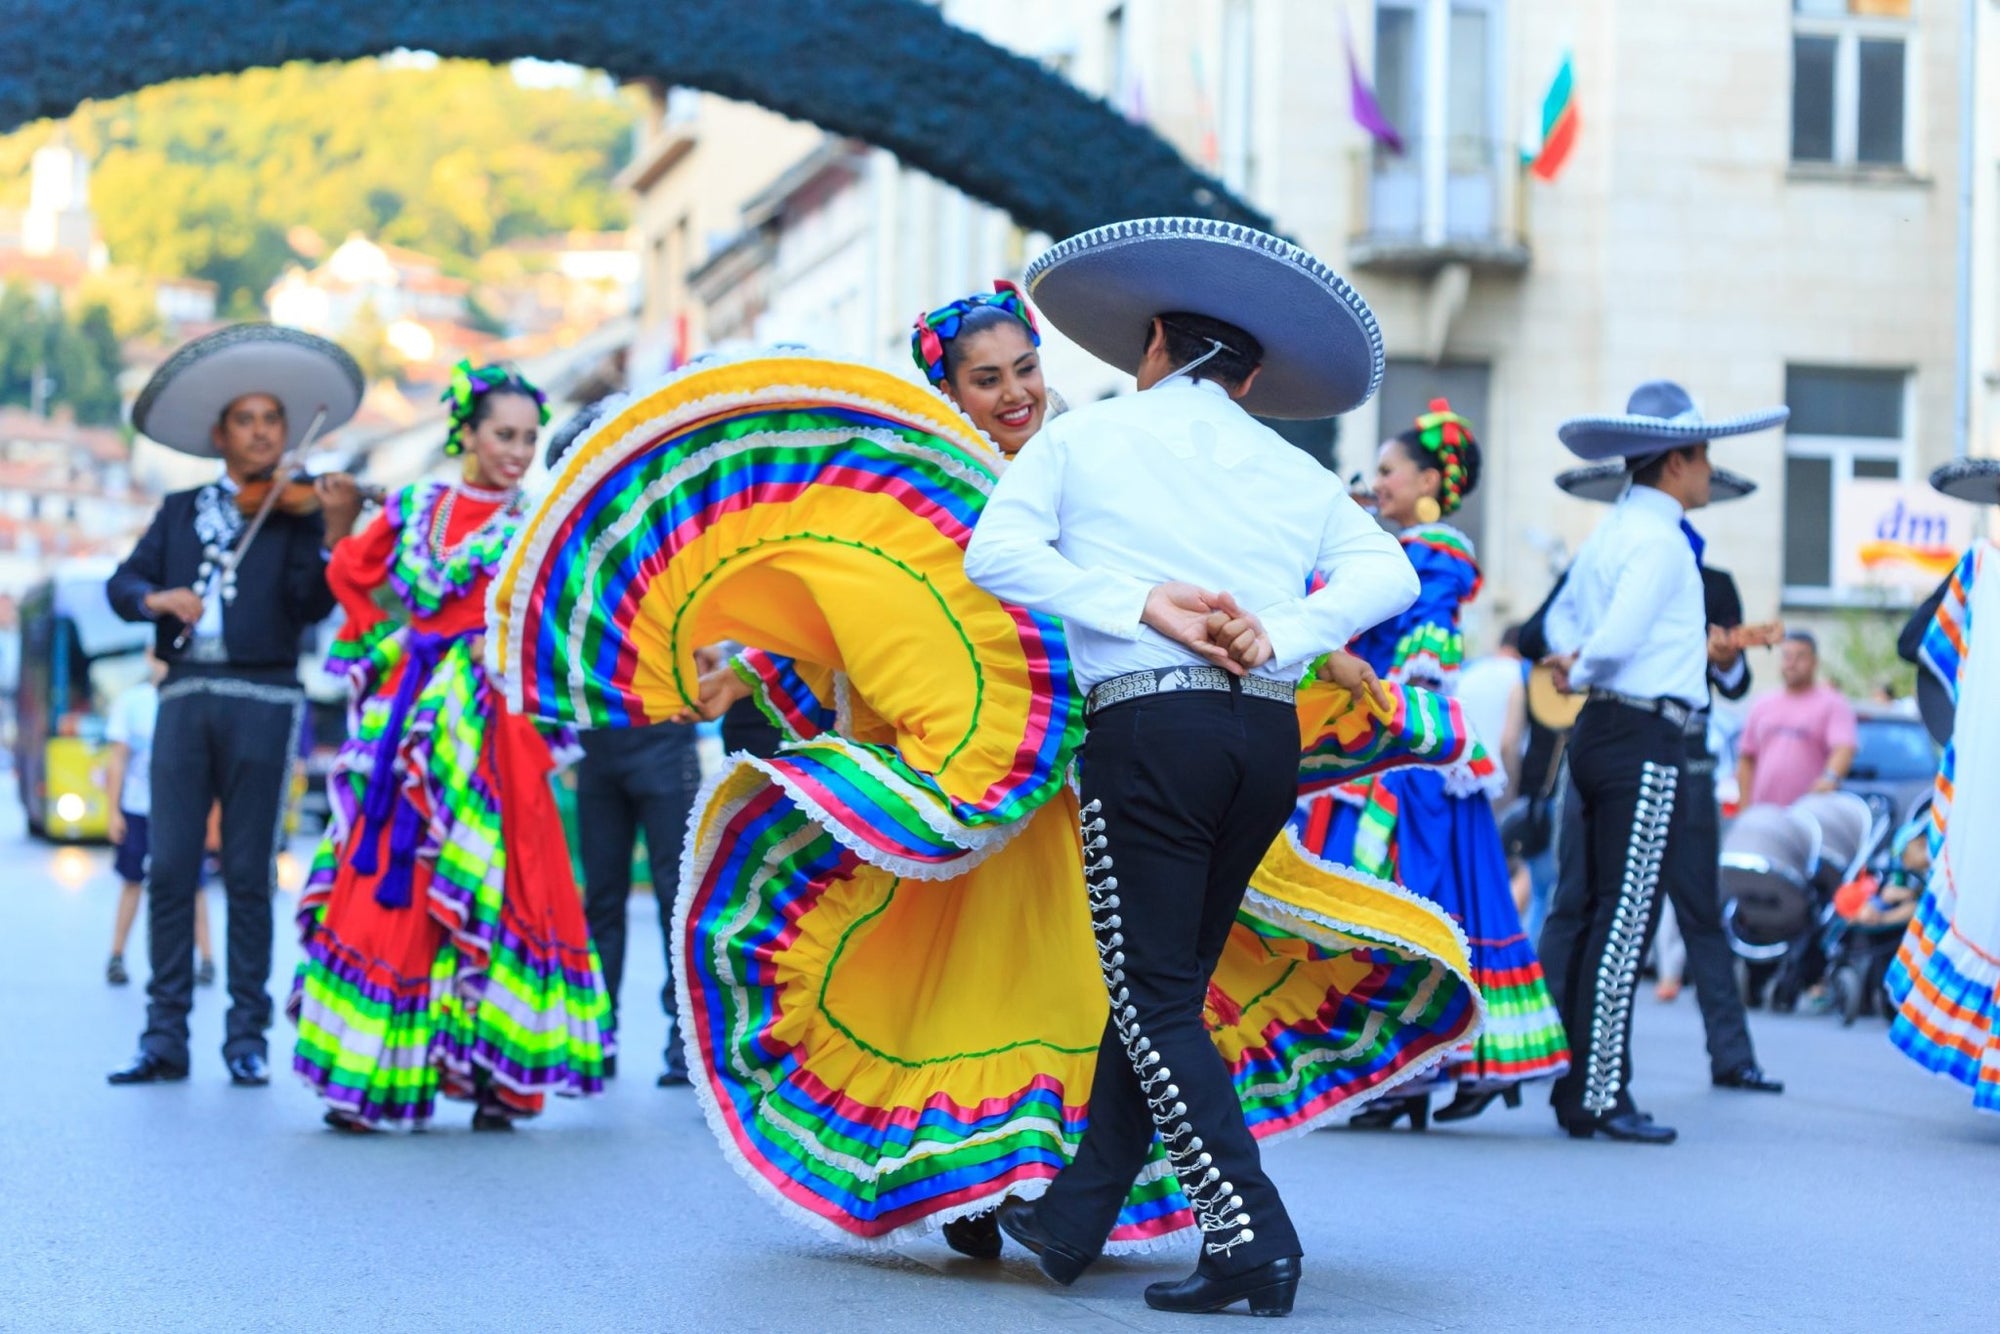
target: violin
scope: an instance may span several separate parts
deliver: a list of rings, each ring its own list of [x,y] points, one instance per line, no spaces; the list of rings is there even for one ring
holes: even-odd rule
[[[296,518],[319,514],[323,505],[315,488],[316,475],[300,471],[295,473],[278,488],[278,495],[270,508]],[[275,476],[242,483],[235,495],[236,507],[245,518],[253,518],[263,510],[276,482]],[[361,484],[358,489],[363,506],[383,504],[385,498],[385,489]]]

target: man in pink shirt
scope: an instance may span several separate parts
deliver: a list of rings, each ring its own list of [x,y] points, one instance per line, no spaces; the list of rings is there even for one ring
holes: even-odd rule
[[[1746,804],[1788,805],[1810,792],[1833,790],[1847,774],[1857,750],[1857,722],[1854,708],[1835,687],[1817,681],[1817,643],[1807,631],[1793,631],[1781,644],[1782,691],[1763,695],[1753,703],[1739,746],[1739,788]]]

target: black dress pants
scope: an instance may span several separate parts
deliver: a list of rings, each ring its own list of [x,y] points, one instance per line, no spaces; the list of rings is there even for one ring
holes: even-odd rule
[[[1630,1038],[1635,990],[1663,891],[1692,901],[1702,884],[1714,885],[1714,812],[1697,810],[1682,794],[1689,742],[1682,729],[1661,716],[1617,703],[1592,700],[1580,714],[1568,752],[1582,830],[1580,849],[1584,883],[1577,930],[1566,939],[1545,931],[1544,940],[1565,952],[1543,958],[1555,985],[1572,1055],[1570,1071],[1556,1083],[1551,1102],[1563,1122],[1632,1113]]]
[[[1223,1276],[1301,1252],[1299,1240],[1246,1125],[1227,1067],[1207,1031],[1203,1015],[1207,986],[1222,953],[1251,874],[1285,823],[1295,802],[1298,735],[1293,707],[1232,692],[1187,691],[1150,696],[1102,709],[1089,719],[1081,774],[1086,868],[1093,925],[1111,1002],[1090,1095],[1089,1124],[1074,1161],[1057,1175],[1037,1208],[1049,1233],[1080,1255],[1099,1253],[1156,1137],[1162,1141],[1202,1229],[1202,1270]]]
[[[151,978],[143,1049],[171,1065],[186,1068],[189,1062],[188,1019],[194,992],[193,921],[211,807],[220,802],[222,878],[227,900],[227,976],[230,999],[223,1056],[264,1055],[273,1008],[268,986],[272,960],[275,865],[290,778],[299,745],[306,698],[298,687],[223,676],[189,676],[169,681],[161,690],[151,766],[151,855],[147,886]]]
[[[1722,1075],[1756,1062],[1743,997],[1735,976],[1735,960],[1720,922],[1719,829],[1713,759],[1702,734],[1687,738],[1686,760],[1676,804],[1685,810],[1688,861],[1709,869],[1706,875],[1669,879],[1665,885],[1687,951],[1687,976],[1694,988],[1703,1023],[1712,1074]],[[1543,960],[1567,959],[1586,922],[1587,880],[1581,802],[1570,779],[1565,775],[1558,824],[1558,880],[1538,949]],[[1548,978],[1557,1008],[1563,1007],[1565,978],[1551,965]]]
[[[639,728],[590,731],[581,734],[584,755],[578,767],[577,809],[580,849],[586,884],[585,907],[592,938],[599,954],[616,1021],[626,947],[628,903],[632,885],[631,869],[637,835],[644,833],[667,967],[661,1002],[669,1022],[664,1055],[669,1071],[685,1071],[679,1036],[672,939],[673,910],[689,816],[700,785],[700,766],[692,727],[665,723]]]

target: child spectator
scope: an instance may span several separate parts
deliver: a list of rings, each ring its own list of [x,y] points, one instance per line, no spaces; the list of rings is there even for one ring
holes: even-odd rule
[[[110,747],[107,788],[114,799],[107,830],[115,849],[114,868],[123,883],[116,913],[111,955],[106,967],[106,980],[110,985],[125,986],[130,979],[123,956],[138,909],[149,858],[149,818],[151,806],[151,751],[158,705],[158,682],[164,675],[164,665],[149,652],[147,678],[123,692],[111,707],[107,730]],[[213,985],[215,969],[204,897],[197,891],[195,902],[195,938],[199,956],[197,984]]]

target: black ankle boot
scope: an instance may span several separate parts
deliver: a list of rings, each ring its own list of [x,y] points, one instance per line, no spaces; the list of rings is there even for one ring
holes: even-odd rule
[[[1153,1309],[1182,1313],[1217,1313],[1240,1301],[1247,1301],[1252,1316],[1282,1317],[1291,1313],[1302,1270],[1300,1258],[1283,1257],[1240,1274],[1223,1277],[1206,1276],[1199,1270],[1180,1282],[1151,1284],[1145,1291],[1146,1304]]]
[[[1045,1276],[1064,1286],[1072,1284],[1094,1258],[1076,1253],[1052,1237],[1042,1228],[1033,1203],[1017,1199],[1009,1199],[1000,1206],[995,1215],[999,1228],[1008,1236],[1037,1256],[1039,1265]]]

